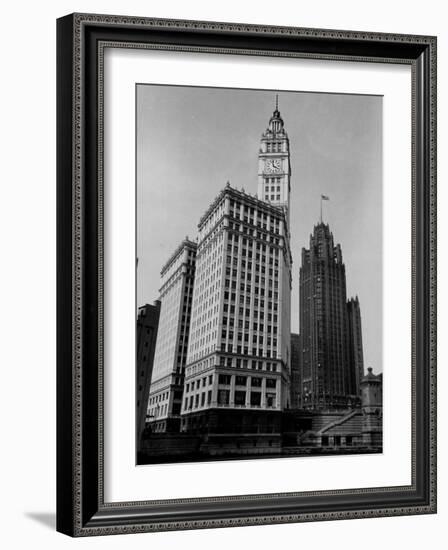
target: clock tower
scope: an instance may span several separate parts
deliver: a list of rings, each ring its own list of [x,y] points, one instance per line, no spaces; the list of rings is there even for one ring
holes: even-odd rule
[[[291,167],[290,161],[289,139],[284,127],[284,122],[278,109],[278,95],[276,98],[276,107],[269,121],[269,126],[262,135],[259,153],[258,180],[258,198],[274,205],[278,205],[284,207],[287,212],[288,227],[289,226],[290,188]]]

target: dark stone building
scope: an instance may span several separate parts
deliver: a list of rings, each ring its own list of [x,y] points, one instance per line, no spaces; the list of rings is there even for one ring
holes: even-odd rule
[[[310,238],[310,249],[302,249],[302,264],[300,270],[300,321],[302,346],[299,387],[299,408],[315,410],[331,410],[348,408],[359,402],[359,389],[354,367],[350,359],[348,311],[346,295],[346,276],[340,244],[334,244],[333,236],[328,225],[321,222],[314,227],[314,231]],[[359,302],[357,306],[359,313]]]
[[[136,388],[136,410],[137,448],[140,449],[142,433],[145,427],[149,392],[152,374],[160,311],[161,306],[161,302],[157,300],[153,305],[147,304],[139,308],[137,320],[137,335]]]
[[[358,297],[352,298],[347,302],[348,328],[348,343],[349,357],[351,368],[354,372],[355,378],[355,386],[357,389],[359,395],[361,381],[364,376],[364,363],[362,337],[361,315]]]
[[[300,373],[301,345],[301,339],[300,334],[291,333],[291,375],[290,377],[291,383],[290,387],[291,391],[290,404],[291,402],[291,408],[295,409],[298,408],[299,402]]]

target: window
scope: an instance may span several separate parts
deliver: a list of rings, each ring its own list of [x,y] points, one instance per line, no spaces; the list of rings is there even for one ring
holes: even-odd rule
[[[276,397],[275,393],[267,393],[266,396],[266,403],[267,407],[275,407]]]
[[[269,388],[276,388],[276,379],[273,379],[269,378],[267,379],[266,380],[266,387]]]
[[[250,402],[251,406],[260,406],[261,404],[261,393],[259,392],[251,392],[250,397]]]
[[[261,387],[262,385],[262,378],[258,377],[252,377],[251,382],[251,386],[254,387]],[[254,360],[254,364],[256,363]]]
[[[246,399],[246,392],[244,391],[235,391],[234,401],[235,405],[245,405]]]
[[[246,386],[246,384],[247,378],[244,376],[236,376],[235,380],[235,384],[241,386]]]
[[[231,377],[230,375],[220,374],[219,373],[218,382],[219,384],[230,385]]]
[[[218,404],[221,405],[228,405],[229,403],[230,395],[230,391],[228,390],[219,390],[218,395]]]

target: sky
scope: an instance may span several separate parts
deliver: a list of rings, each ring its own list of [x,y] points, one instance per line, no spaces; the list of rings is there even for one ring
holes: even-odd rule
[[[382,371],[382,98],[378,96],[261,90],[211,88],[138,84],[137,89],[137,158],[137,306],[153,302],[158,296],[161,268],[184,237],[195,239],[200,217],[226,183],[255,195],[257,191],[258,154],[261,135],[266,129],[275,106],[275,94],[279,93],[279,107],[290,141],[291,163],[291,237],[293,280],[291,316],[292,332],[299,332],[299,272],[302,246],[308,248],[310,236],[320,217],[320,195],[327,195],[331,200],[323,202],[323,221],[329,223],[335,242],[341,244],[347,279],[347,298],[358,295],[361,309],[365,368],[372,366],[375,372]]]

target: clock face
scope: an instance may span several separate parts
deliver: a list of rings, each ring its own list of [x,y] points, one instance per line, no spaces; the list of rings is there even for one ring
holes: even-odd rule
[[[269,173],[275,173],[280,172],[281,168],[281,163],[280,159],[268,159],[265,165],[265,171]]]

